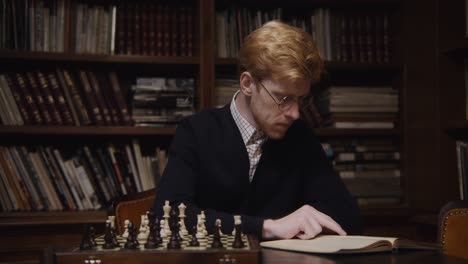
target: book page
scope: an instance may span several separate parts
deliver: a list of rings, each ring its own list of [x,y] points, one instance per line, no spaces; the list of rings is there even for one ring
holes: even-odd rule
[[[350,253],[374,251],[391,251],[393,242],[398,238],[388,237],[351,236],[325,235],[308,240],[292,239],[268,241],[259,244],[263,247],[286,250],[316,253]]]

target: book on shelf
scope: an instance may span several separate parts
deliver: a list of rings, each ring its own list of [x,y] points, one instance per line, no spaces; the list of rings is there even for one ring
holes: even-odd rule
[[[392,237],[362,236],[349,236],[327,235],[321,235],[308,240],[294,239],[290,239],[267,241],[261,242],[260,246],[264,248],[299,252],[325,254],[348,254],[382,252],[396,251],[400,249],[429,250],[440,250],[441,246],[437,244],[426,243],[409,240],[404,238]]]
[[[460,140],[456,142],[457,164],[458,172],[458,182],[460,197],[461,200],[467,200],[468,198],[468,142]]]

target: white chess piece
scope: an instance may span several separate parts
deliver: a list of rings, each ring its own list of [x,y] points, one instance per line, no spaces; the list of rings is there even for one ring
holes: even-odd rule
[[[129,235],[128,226],[130,222],[127,218],[125,221],[124,219],[124,234],[123,232],[122,237],[127,238]]]
[[[179,212],[179,216],[180,222],[179,220],[180,228],[180,235],[182,238],[189,234],[185,224],[185,220],[186,216],[185,214],[186,206],[182,203],[178,206]]]
[[[209,235],[208,234],[205,223],[206,221],[206,217],[204,211],[202,210],[200,214],[201,216],[202,229],[204,233],[205,236]]]
[[[234,215],[234,227],[238,224],[239,224],[243,223],[241,221],[241,216],[239,215]],[[233,237],[234,236],[236,232],[234,231],[236,230],[235,227],[232,232]]]
[[[197,216],[197,229],[196,238],[200,239],[205,238],[205,231],[204,233],[205,229],[204,231],[203,228],[202,218],[200,214],[198,215]]]
[[[110,220],[111,226],[111,228],[115,228],[115,216],[108,216],[108,220]]]
[[[166,199],[165,204],[163,207],[164,215],[163,214],[164,222],[164,228],[165,232],[167,235],[171,235],[171,231],[170,229],[169,222],[171,207],[168,200],[167,201]]]
[[[222,224],[220,223],[222,223],[221,219],[216,219],[215,222],[215,226],[219,226],[219,233],[221,237],[223,234],[221,230]]]
[[[141,222],[138,235],[137,238],[140,239],[147,239],[149,235],[149,221],[147,215],[141,215]]]
[[[165,238],[169,235],[165,232],[167,231],[164,229],[165,224],[165,220],[163,219],[161,219],[160,222],[160,232],[161,238]]]

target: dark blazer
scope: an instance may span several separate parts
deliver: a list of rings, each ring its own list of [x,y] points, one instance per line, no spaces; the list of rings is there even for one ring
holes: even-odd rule
[[[169,160],[158,187],[154,208],[159,217],[163,214],[162,208],[165,200],[169,200],[173,206],[178,206],[182,201],[187,207],[186,227],[191,229],[196,223],[196,214],[203,209],[207,217],[206,225],[209,233],[217,217],[222,220],[222,229],[224,233],[231,232],[233,228],[233,214],[242,214],[243,229],[244,233],[253,233],[261,237],[263,219],[284,217],[306,203],[333,218],[350,234],[359,234],[361,230],[359,210],[355,201],[351,196],[327,159],[321,146],[311,130],[302,121],[296,121],[281,140],[268,140],[264,143],[262,155],[251,184],[249,180],[249,163],[247,151],[238,128],[227,105],[220,109],[209,109],[181,121],[169,151]]]

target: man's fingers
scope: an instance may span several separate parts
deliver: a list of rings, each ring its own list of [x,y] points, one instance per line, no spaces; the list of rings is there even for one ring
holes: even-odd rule
[[[335,221],[329,216],[319,211],[312,207],[310,207],[312,210],[312,214],[318,223],[322,226],[330,230],[335,232],[340,235],[346,235],[346,233],[339,224]]]

